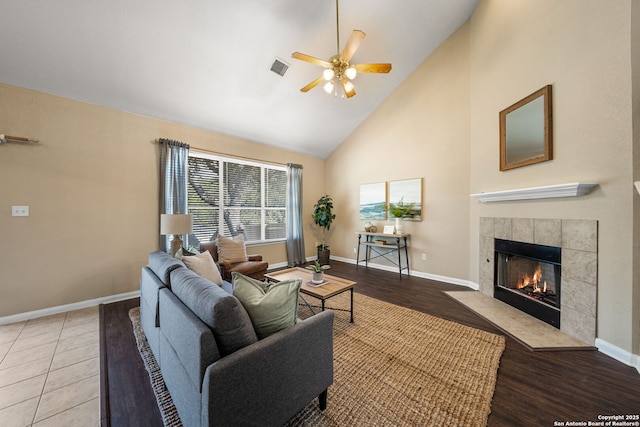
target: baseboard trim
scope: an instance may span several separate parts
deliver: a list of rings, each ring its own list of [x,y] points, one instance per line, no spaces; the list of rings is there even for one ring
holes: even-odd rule
[[[410,270],[410,276],[413,276],[436,281],[467,287],[475,290],[479,290],[479,285],[473,282],[466,280],[445,276],[422,272],[414,270]],[[369,268],[374,268],[391,272],[398,272],[398,268],[394,266],[389,266],[370,262],[368,265]],[[355,259],[352,259],[332,256],[331,259],[355,265],[356,263]],[[406,271],[402,273],[406,275]]]
[[[634,367],[640,374],[640,356],[627,351],[616,346],[606,341],[596,337],[595,344],[599,351],[610,357],[629,366]]]
[[[101,304],[106,304],[132,298],[139,297],[141,291],[137,290],[137,291],[108,296],[69,304],[42,309],[8,316],[0,317],[0,325],[4,325],[28,320],[30,319],[42,317],[85,308],[95,306]]]

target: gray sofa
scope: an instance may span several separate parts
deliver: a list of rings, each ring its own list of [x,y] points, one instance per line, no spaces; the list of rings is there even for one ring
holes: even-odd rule
[[[263,339],[258,340],[248,315],[241,303],[232,295],[231,284],[226,282],[219,286],[195,274],[180,261],[163,252],[150,253],[149,265],[142,268],[140,300],[141,323],[148,341],[161,369],[164,380],[185,426],[281,426],[318,396],[321,410],[326,407],[327,390],[333,381],[333,311],[322,312]]]

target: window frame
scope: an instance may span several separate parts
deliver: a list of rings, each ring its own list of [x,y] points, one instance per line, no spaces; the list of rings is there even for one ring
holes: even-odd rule
[[[224,213],[225,209],[238,210],[258,210],[260,213],[260,240],[246,240],[247,246],[285,242],[289,234],[288,226],[286,217],[287,213],[287,201],[285,195],[285,204],[282,208],[272,207],[268,207],[266,198],[267,194],[267,169],[281,171],[285,173],[285,185],[286,183],[286,166],[267,162],[225,155],[193,149],[189,151],[189,157],[201,158],[218,162],[219,173],[218,180],[218,194],[219,206],[211,209],[218,209],[218,226],[217,230],[219,234],[221,227],[224,231]],[[224,198],[225,163],[235,163],[260,168],[260,207],[240,206],[226,206]],[[266,221],[267,217],[267,212],[271,210],[280,210],[284,211],[284,223],[285,236],[272,239],[267,239],[267,225]],[[191,171],[187,170],[187,177],[186,184],[188,195],[190,186],[188,177]],[[187,211],[192,214],[191,207],[188,203]]]

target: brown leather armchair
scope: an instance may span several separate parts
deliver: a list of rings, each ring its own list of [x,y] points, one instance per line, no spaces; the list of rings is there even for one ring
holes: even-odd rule
[[[220,267],[222,278],[227,281],[231,282],[231,272],[237,272],[258,280],[263,280],[268,268],[268,262],[262,260],[262,255],[256,254],[247,255],[247,261],[235,263],[230,263],[226,261],[219,261],[217,243],[214,241],[208,242],[200,243],[199,248],[200,252],[209,251],[216,264]]]

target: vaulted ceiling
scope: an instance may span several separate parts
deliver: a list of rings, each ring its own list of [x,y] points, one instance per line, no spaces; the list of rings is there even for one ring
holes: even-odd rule
[[[2,0],[0,32],[0,82],[168,121],[174,122],[325,158],[404,80],[451,34],[471,16],[479,0],[342,0],[339,4],[341,50],[353,29],[363,30],[368,35],[352,59],[352,63],[391,62],[394,69],[388,74],[359,74],[354,81],[357,95],[349,100],[324,93],[321,85],[307,93],[299,92],[301,88],[321,75],[322,67],[290,58],[292,52],[299,51],[325,60],[336,53],[336,0],[248,0],[232,1],[210,0],[55,0]],[[269,70],[276,58],[290,66],[283,77]]]

